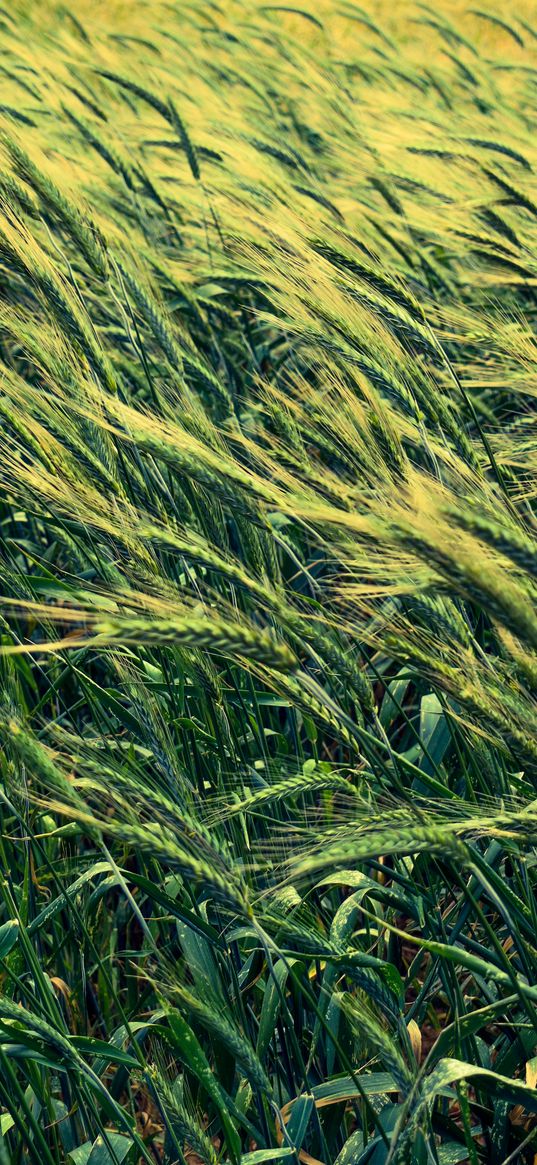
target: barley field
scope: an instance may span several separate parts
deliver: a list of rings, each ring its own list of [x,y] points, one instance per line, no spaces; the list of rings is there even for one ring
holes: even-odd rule
[[[297,5],[248,0],[83,0],[69,8],[49,0],[3,0],[0,26],[0,1165],[457,1165],[536,1165],[537,1149],[537,4],[406,0],[298,0]]]

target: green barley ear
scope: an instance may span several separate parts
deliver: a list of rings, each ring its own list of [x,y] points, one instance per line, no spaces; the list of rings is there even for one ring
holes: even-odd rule
[[[502,524],[486,514],[479,511],[463,511],[453,507],[447,510],[453,521],[463,529],[475,534],[480,539],[497,550],[533,576],[537,575],[537,540],[533,538],[522,528],[518,528],[511,523]]]
[[[138,644],[179,644],[184,647],[238,657],[250,658],[285,673],[294,672],[298,665],[292,651],[284,644],[277,642],[269,632],[225,622],[220,620],[188,617],[165,620],[145,620],[141,618],[127,618],[119,620],[97,620],[94,625],[95,643],[101,645],[112,644],[116,642]]]
[[[336,1001],[349,1021],[352,1029],[364,1037],[373,1055],[378,1056],[382,1063],[392,1074],[403,1097],[407,1097],[413,1086],[413,1075],[406,1063],[393,1035],[389,1033],[372,1011],[369,1005],[361,999],[338,993],[336,997]]]
[[[217,1165],[218,1160],[217,1152],[209,1136],[202,1127],[203,1118],[201,1114],[197,1117],[191,1113],[181,1099],[177,1081],[173,1084],[167,1079],[165,1065],[160,1070],[154,1069],[148,1073],[151,1091],[155,1098],[161,1117],[174,1145],[185,1152],[186,1160],[194,1154],[206,1165]]]
[[[187,1015],[216,1037],[241,1067],[254,1089],[264,1095],[270,1095],[272,1091],[269,1079],[253,1048],[240,1030],[219,1010],[216,1002],[203,1000],[186,987],[174,982],[169,989],[170,1000],[176,999]]]
[[[134,175],[127,159],[122,157],[119,153],[116,145],[109,142],[108,138],[105,139],[103,131],[95,129],[79,116],[75,115],[73,111],[63,105],[63,112],[76,128],[85,142],[91,146],[103,159],[112,170],[122,179],[129,190],[135,191]]]
[[[113,83],[125,91],[131,93],[150,106],[159,113],[167,120],[170,120],[171,115],[167,106],[154,94],[145,88],[130,80],[111,71],[110,70],[97,70],[97,74],[107,80]]]
[[[18,142],[4,134],[2,142],[18,174],[33,190],[40,200],[43,215],[48,215],[68,233],[79,248],[94,272],[102,279],[106,279],[108,272],[106,253],[100,236],[94,224],[66,197],[49,177],[41,171]]]
[[[168,103],[169,113],[169,119],[178,136],[180,142],[185,152],[193,176],[198,182],[200,179],[200,169],[197,154],[187,132],[184,124],[178,113],[173,101],[170,99]]]
[[[280,801],[284,801],[320,790],[328,789],[348,794],[352,794],[354,787],[343,777],[333,771],[327,771],[321,767],[315,766],[303,772],[274,783],[231,804],[223,811],[227,817],[240,813],[255,813],[263,810],[267,806]]]
[[[0,256],[11,265],[12,270],[27,278],[35,288],[42,301],[53,314],[60,328],[65,331],[78,350],[83,355],[109,391],[115,391],[117,387],[115,375],[109,358],[96,336],[80,303],[43,250],[6,206],[0,228]]]
[[[18,764],[23,765],[31,778],[37,779],[52,797],[66,799],[67,803],[79,808],[83,808],[83,801],[78,795],[74,786],[62,767],[58,763],[53,751],[41,743],[30,730],[28,730],[18,717],[5,707],[0,714],[0,726],[6,747],[12,753]]]

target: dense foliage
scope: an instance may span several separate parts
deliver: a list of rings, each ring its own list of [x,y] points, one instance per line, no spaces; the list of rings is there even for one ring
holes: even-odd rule
[[[501,4],[466,11],[454,0],[435,5],[317,0],[304,8],[246,0],[147,0],[57,8],[48,1],[13,0],[0,9],[0,515],[1,654],[0,659],[0,1165],[120,1165],[124,1163],[371,1165],[532,1162],[537,1151],[537,614],[537,451],[534,401],[537,394],[537,13],[521,3],[510,25]]]

